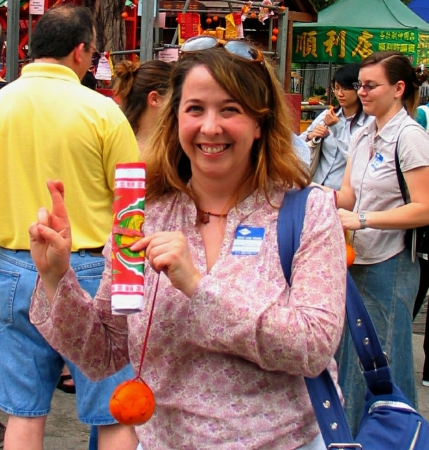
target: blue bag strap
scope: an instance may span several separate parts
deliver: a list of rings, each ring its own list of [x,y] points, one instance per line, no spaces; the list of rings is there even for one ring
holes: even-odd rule
[[[385,393],[392,393],[392,380],[388,363],[383,353],[377,334],[361,297],[349,273],[347,273],[347,290],[346,307],[350,330],[356,351],[361,361],[368,386],[374,394]],[[336,388],[329,373],[326,368],[317,378],[304,378],[319,426],[326,445],[335,448],[332,443],[354,443]],[[301,190],[295,189],[291,190],[286,193],[279,212],[277,229],[280,260],[286,281],[291,285],[292,262],[294,255],[300,244],[300,238],[304,221],[307,198],[313,188],[306,188]]]

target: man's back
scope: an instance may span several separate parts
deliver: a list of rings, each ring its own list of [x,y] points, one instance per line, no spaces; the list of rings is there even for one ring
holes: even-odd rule
[[[2,118],[0,122],[0,163],[4,172],[0,180],[0,189],[9,200],[0,203],[0,219],[3,225],[0,234],[0,247],[16,249],[29,249],[28,226],[36,217],[38,207],[42,204],[49,206],[50,202],[45,180],[59,178],[64,182],[67,207],[69,211],[73,234],[73,251],[83,248],[99,247],[103,245],[111,227],[112,218],[111,209],[115,165],[119,162],[135,161],[137,157],[137,148],[134,136],[124,115],[112,101],[82,86],[76,74],[65,66],[55,64],[36,63],[25,66],[21,78],[1,90]]]
[[[30,54],[34,62],[25,67],[20,78],[0,90],[2,113],[0,123],[0,164],[2,168],[0,187],[4,197],[0,205],[0,271],[3,275],[0,296],[0,408],[8,414],[4,446],[10,450],[40,450],[43,446],[43,436],[53,394],[64,366],[64,358],[48,344],[29,320],[29,311],[32,292],[37,281],[37,271],[30,256],[28,226],[37,219],[37,210],[43,205],[50,209],[51,205],[46,184],[47,179],[61,179],[65,186],[65,200],[70,212],[73,245],[69,261],[81,286],[94,298],[103,273],[104,261],[101,251],[111,229],[115,167],[117,163],[135,161],[138,157],[138,146],[132,129],[119,107],[99,94],[81,85],[80,81],[89,70],[96,47],[96,23],[90,9],[69,3],[48,9],[38,21],[33,31]],[[110,395],[118,384],[134,375],[129,364],[116,374],[96,383],[92,382],[70,361],[66,361],[76,387],[76,407],[79,420],[98,429],[98,442],[90,440],[90,450],[112,449],[135,450],[138,441],[133,429],[117,423],[110,413],[108,406]]]

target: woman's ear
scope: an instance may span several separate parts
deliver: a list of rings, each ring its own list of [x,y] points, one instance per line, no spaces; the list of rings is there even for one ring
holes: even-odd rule
[[[152,91],[148,94],[147,101],[149,106],[154,107],[159,107],[161,103],[161,97],[157,91]]]
[[[401,80],[396,83],[395,96],[395,98],[402,98],[403,95],[405,90],[405,82]]]

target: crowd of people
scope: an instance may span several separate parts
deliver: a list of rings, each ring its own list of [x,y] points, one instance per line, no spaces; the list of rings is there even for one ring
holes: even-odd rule
[[[378,51],[358,64],[345,65],[335,72],[331,85],[340,105],[321,114],[299,138],[293,132],[291,115],[273,67],[257,48],[244,40],[223,42],[211,36],[198,36],[184,42],[177,63],[124,61],[116,65],[114,92],[120,106],[80,84],[91,63],[96,40],[94,21],[86,8],[69,4],[50,9],[35,27],[31,49],[33,63],[25,67],[20,78],[0,91],[5,114],[0,123],[0,161],[6,170],[0,188],[14,195],[0,206],[0,271],[5,274],[0,293],[0,353],[0,408],[9,415],[5,440],[6,450],[41,450],[47,413],[65,361],[75,384],[79,419],[97,429],[98,437],[89,442],[90,449],[176,449],[185,448],[244,449],[321,450],[325,448],[304,381],[328,368],[344,403],[351,430],[356,434],[363,407],[365,385],[345,321],[346,264],[344,230],[350,230],[356,259],[350,270],[390,360],[393,377],[413,406],[417,407],[412,345],[412,322],[427,292],[427,265],[415,263],[404,239],[406,229],[429,224],[429,133],[414,120],[422,78],[403,54]],[[129,249],[145,253],[145,302],[143,311],[128,315],[111,314],[111,212],[115,163],[141,160],[146,163],[145,233]],[[120,425],[109,414],[107,403],[114,386],[138,372],[147,327],[151,327],[142,376],[156,397],[156,413],[148,423],[134,428]],[[311,184],[320,186],[309,193],[299,248],[294,255],[290,285],[285,279],[278,254],[277,225],[279,209],[289,189],[307,189]],[[309,175],[309,148],[301,142],[323,137],[322,156],[312,181]],[[398,184],[395,153],[408,190],[409,201],[405,204]],[[156,301],[152,323],[149,319],[152,303]]]

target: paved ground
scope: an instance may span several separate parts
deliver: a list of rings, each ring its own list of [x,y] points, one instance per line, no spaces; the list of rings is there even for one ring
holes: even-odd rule
[[[53,400],[52,411],[48,417],[46,434],[45,439],[45,450],[87,450],[87,445],[89,434],[89,428],[79,422],[76,415],[74,395],[66,394],[61,391],[56,390]],[[415,364],[415,373],[418,390],[420,411],[429,421],[429,387],[423,387],[421,383],[423,362],[423,352],[422,348],[423,340],[424,321],[426,316],[427,303],[414,323],[414,332],[413,337]],[[0,411],[0,420],[5,422],[6,418],[5,414]]]

